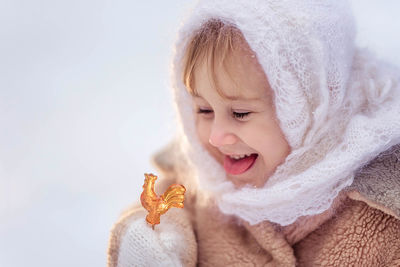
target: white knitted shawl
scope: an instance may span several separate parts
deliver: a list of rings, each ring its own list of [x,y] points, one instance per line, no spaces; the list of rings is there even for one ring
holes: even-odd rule
[[[252,224],[267,220],[284,225],[291,224],[301,216],[318,214],[328,209],[339,191],[352,184],[355,171],[383,151],[400,142],[400,99],[399,76],[397,70],[381,62],[367,52],[356,48],[354,44],[355,28],[353,16],[348,2],[344,0],[203,0],[198,3],[179,32],[173,64],[173,88],[181,129],[183,147],[195,170],[200,190],[213,196],[222,212],[236,215]],[[203,23],[212,18],[218,18],[237,27],[242,33],[257,57],[267,76],[273,90],[277,116],[281,127],[292,149],[284,163],[280,165],[262,188],[246,187],[237,190],[227,178],[223,169],[201,145],[196,134],[191,98],[182,82],[182,58],[188,39]]]

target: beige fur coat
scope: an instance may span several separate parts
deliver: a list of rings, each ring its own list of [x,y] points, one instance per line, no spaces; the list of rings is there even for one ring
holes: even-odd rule
[[[197,243],[193,245],[197,251],[185,265],[190,266],[400,266],[400,145],[395,146],[382,154],[357,172],[353,185],[342,192],[330,209],[315,221],[303,218],[310,226],[301,232],[296,231],[296,223],[284,229],[267,221],[256,225],[250,225],[236,218],[221,214],[214,205],[196,192],[194,185],[184,177],[187,170],[183,159],[179,157],[176,147],[172,144],[157,155],[154,160],[164,179],[156,188],[161,192],[170,184],[176,182],[184,184],[188,189],[184,210],[178,210],[188,214],[189,222],[184,222],[192,227],[185,227],[183,231],[194,231]],[[108,266],[117,266],[120,244],[132,217],[141,208],[136,205],[123,213],[111,231],[108,253]]]

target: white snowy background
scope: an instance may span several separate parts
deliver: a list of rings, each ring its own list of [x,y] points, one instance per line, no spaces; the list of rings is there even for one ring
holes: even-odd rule
[[[167,143],[174,133],[174,116],[169,88],[168,66],[176,28],[191,4],[188,0],[149,1],[107,0],[63,0],[0,0],[0,267],[45,266],[105,266],[109,230],[123,208],[139,198],[144,172],[155,171],[149,162],[150,155]],[[396,0],[376,1],[353,0],[359,34],[358,43],[376,51],[379,56],[400,65],[400,2]]]

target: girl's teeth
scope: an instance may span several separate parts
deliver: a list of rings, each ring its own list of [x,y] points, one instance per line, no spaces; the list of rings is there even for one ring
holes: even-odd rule
[[[247,157],[251,155],[252,154],[245,154],[243,155],[230,155],[230,157],[236,160],[241,159],[245,157]]]

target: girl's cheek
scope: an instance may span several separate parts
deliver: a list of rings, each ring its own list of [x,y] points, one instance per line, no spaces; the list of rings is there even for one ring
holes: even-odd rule
[[[209,142],[210,126],[211,126],[210,123],[207,122],[200,118],[197,118],[196,121],[196,128],[197,134],[203,146],[208,147]]]

